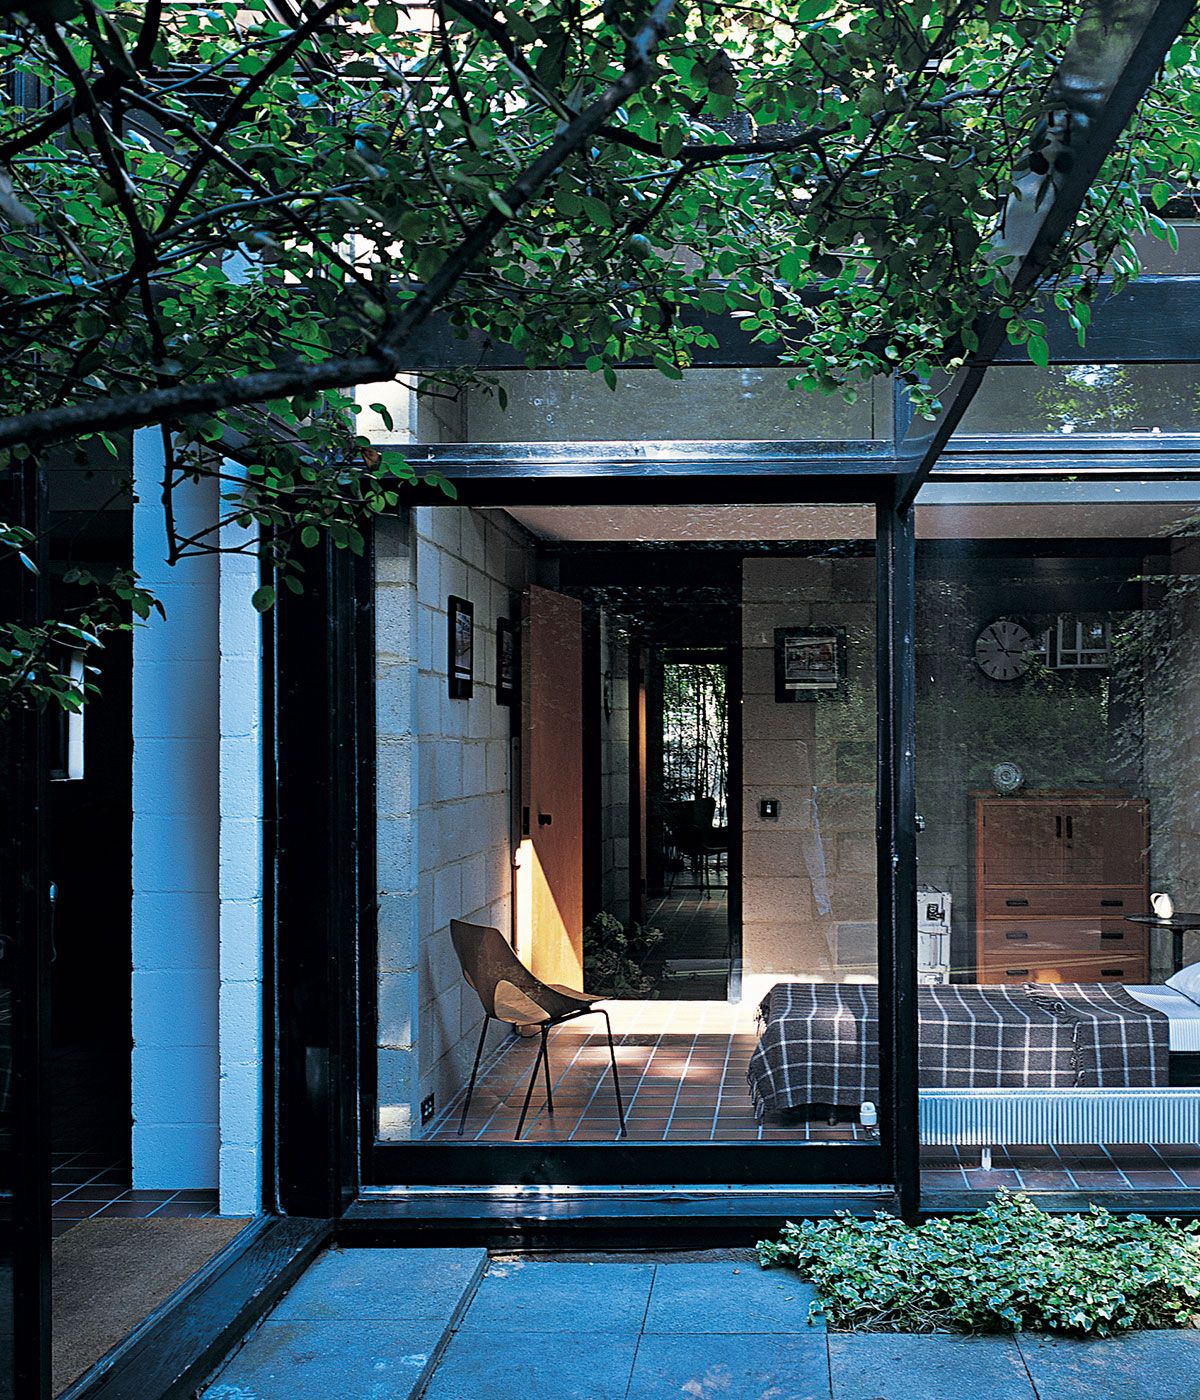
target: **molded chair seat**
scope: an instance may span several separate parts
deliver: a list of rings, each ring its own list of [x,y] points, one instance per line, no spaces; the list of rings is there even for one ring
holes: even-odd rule
[[[548,1034],[555,1026],[587,1014],[600,1014],[605,1018],[612,1073],[622,1136],[625,1132],[625,1120],[610,1019],[606,1010],[595,1005],[599,998],[565,986],[542,982],[523,964],[498,929],[451,920],[451,938],[466,980],[479,997],[485,1015],[457,1134],[463,1135],[487,1033],[492,1018],[514,1026],[536,1026],[541,1037],[515,1136],[516,1140],[521,1136],[539,1069],[544,1069],[547,1111],[552,1118],[554,1113],[548,1055]]]

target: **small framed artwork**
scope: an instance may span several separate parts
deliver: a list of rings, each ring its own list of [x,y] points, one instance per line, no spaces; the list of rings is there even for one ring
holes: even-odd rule
[[[451,595],[448,600],[448,662],[449,694],[451,698],[469,699],[473,692],[474,664],[473,605],[467,600]]]
[[[518,633],[515,625],[508,619],[498,618],[496,630],[496,699],[498,704],[513,705],[516,701],[519,689],[519,666]]]
[[[775,697],[777,702],[791,702],[824,700],[844,700],[846,696],[846,629],[839,627],[787,627],[774,629],[775,663]]]

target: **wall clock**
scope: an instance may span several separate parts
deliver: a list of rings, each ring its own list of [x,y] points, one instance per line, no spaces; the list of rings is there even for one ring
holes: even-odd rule
[[[993,767],[991,775],[993,786],[998,795],[1005,796],[1013,795],[1022,788],[1025,780],[1023,772],[1019,765],[1010,761],[1002,761]]]
[[[1010,618],[998,618],[979,633],[975,643],[975,658],[978,666],[989,678],[999,681],[1011,681],[1019,678],[1029,669],[1035,649],[1033,638],[1023,625]]]

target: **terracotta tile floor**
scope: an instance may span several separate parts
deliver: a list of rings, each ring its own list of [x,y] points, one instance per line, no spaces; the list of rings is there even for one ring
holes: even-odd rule
[[[733,1005],[723,1001],[652,1001],[606,1002],[612,1020],[630,1141],[851,1140],[865,1135],[853,1125],[760,1123],[755,1119],[745,1072],[757,1039],[754,1007]],[[555,1114],[546,1112],[543,1086],[535,1088],[522,1141],[595,1141],[616,1139],[619,1125],[603,1019],[592,1017],[560,1027],[549,1038]],[[508,1141],[513,1139],[538,1040],[513,1038],[481,1071],[462,1141]],[[431,1126],[429,1137],[455,1141],[462,1100],[461,1094]]]
[[[746,1078],[747,1064],[758,1038],[754,1006],[715,1001],[656,1001],[606,1002],[612,1020],[630,1141],[866,1141],[868,1136],[854,1124],[829,1125],[823,1120],[797,1124],[755,1120]],[[927,1188],[995,1190],[999,1185],[1036,1190],[1200,1189],[1200,1146],[1117,1145],[1035,1146],[992,1149],[992,1171],[982,1171],[979,1148],[923,1147],[923,1179]],[[535,1088],[522,1141],[611,1141],[619,1132],[602,1018],[596,1017],[562,1026],[551,1034],[550,1049],[555,1115],[546,1113],[543,1085]],[[441,1141],[501,1142],[513,1139],[538,1040],[513,1038],[481,1070],[463,1139],[456,1137],[462,1094],[432,1124],[428,1136]]]
[[[216,1190],[153,1191],[132,1189],[129,1162],[115,1161],[110,1155],[98,1153],[58,1151],[52,1157],[52,1230],[56,1238],[83,1219],[114,1217],[203,1217],[217,1212]]]

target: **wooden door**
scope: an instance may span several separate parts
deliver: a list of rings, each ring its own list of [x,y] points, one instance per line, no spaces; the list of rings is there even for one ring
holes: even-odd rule
[[[525,911],[518,910],[518,952],[539,978],[582,989],[582,892],[583,760],[582,621],[579,601],[538,586],[531,586],[524,597],[522,624],[522,862]]]
[[[1062,809],[1065,881],[1082,885],[1135,886],[1144,883],[1145,807],[1141,800],[1108,798],[1065,802]]]
[[[980,840],[983,868],[980,875],[987,885],[1017,885],[1059,883],[1062,877],[1061,805],[1055,802],[1013,798],[982,802]]]

